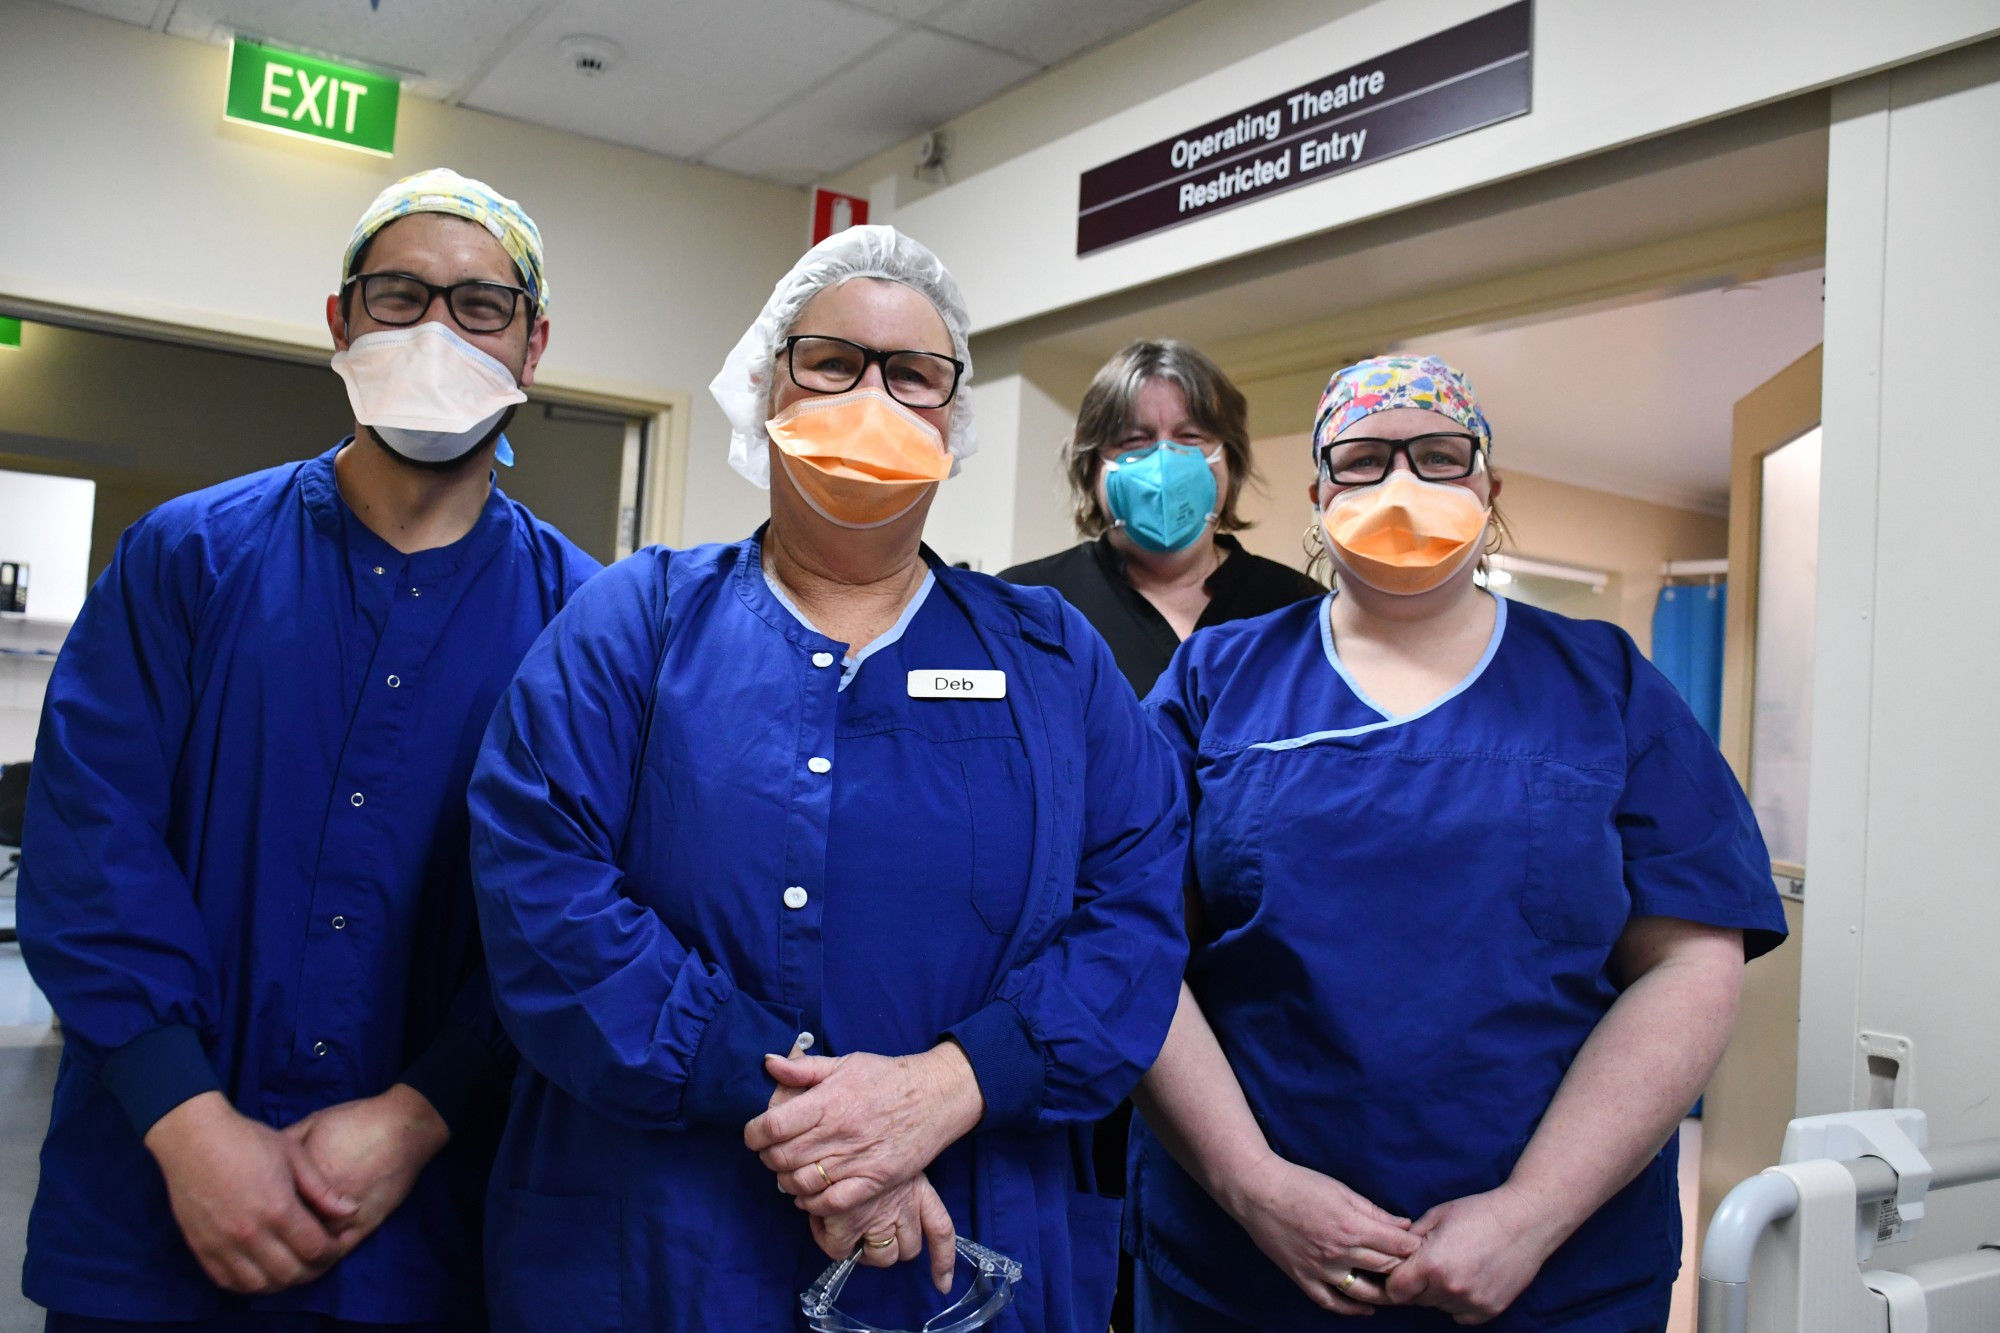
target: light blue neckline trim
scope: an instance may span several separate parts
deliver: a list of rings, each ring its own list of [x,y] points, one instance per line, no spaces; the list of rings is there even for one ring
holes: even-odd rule
[[[935,585],[935,573],[927,568],[925,578],[894,624],[862,649],[860,653],[844,658],[838,690],[843,692],[852,681],[867,658],[899,641]],[[763,577],[774,597],[801,625],[824,638],[833,639],[809,620],[772,576],[768,569],[762,569]]]
[[[1420,710],[1400,716],[1392,715],[1360,689],[1340,660],[1333,646],[1330,622],[1332,595],[1326,597],[1320,618],[1322,646],[1332,667],[1360,701],[1383,716],[1383,720],[1357,727],[1322,731],[1282,740],[1254,743],[1248,748],[1272,750],[1296,749],[1319,741],[1358,736],[1403,725],[1420,719],[1442,707],[1466,691],[1481,677],[1496,655],[1503,639],[1508,617],[1508,600],[1489,593],[1495,603],[1495,622],[1482,656],[1470,672],[1452,688]]]
[[[1331,617],[1334,595],[1330,593],[1323,599],[1318,619],[1322,647],[1328,662],[1358,700],[1385,720],[1391,722],[1398,720],[1391,711],[1376,701],[1363,689],[1341,661],[1333,641],[1331,626]]]

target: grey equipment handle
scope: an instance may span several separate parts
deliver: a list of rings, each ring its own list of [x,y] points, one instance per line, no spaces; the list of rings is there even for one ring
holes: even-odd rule
[[[1796,1213],[1800,1200],[1796,1187],[1782,1174],[1761,1174],[1740,1182],[1725,1198],[1712,1218],[1701,1256],[1699,1333],[1748,1333],[1748,1283],[1754,1249],[1765,1228]],[[1925,1152],[1932,1168],[1932,1190],[2000,1179],[2000,1137],[1929,1149]],[[1897,1173],[1880,1158],[1865,1157],[1840,1163],[1855,1180],[1857,1204],[1878,1202],[1896,1197]]]

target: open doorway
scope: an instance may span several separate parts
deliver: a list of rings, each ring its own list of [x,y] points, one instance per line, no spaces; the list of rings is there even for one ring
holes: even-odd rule
[[[1245,548],[1303,569],[1314,408],[1332,370],[1374,354],[1436,354],[1468,375],[1492,424],[1506,540],[1487,577],[1495,593],[1566,615],[1615,623],[1678,685],[1710,735],[1722,740],[1729,663],[1756,650],[1732,603],[1756,573],[1739,559],[1732,525],[1759,498],[1739,481],[1734,437],[1738,405],[1821,343],[1828,134],[1824,99],[1804,98],[1180,276],[994,337],[993,342],[1050,401],[1073,412],[1094,369],[1131,338],[1174,337],[1202,347],[1245,391],[1261,488],[1241,498]],[[1683,1133],[1684,1277],[1672,1328],[1692,1331],[1702,1130],[1691,1123]],[[1746,1104],[1740,1087],[1709,1099],[1718,1124]],[[1796,1018],[1796,980],[1789,1006],[1772,1000],[1763,1027]],[[1768,1062],[1790,1071],[1795,1029]],[[1777,991],[1785,988],[1782,965],[1759,964]],[[1748,1118],[1763,1120],[1764,1079]],[[1048,554],[1016,549],[1015,561]]]
[[[1811,264],[1749,281],[1718,280],[1486,324],[1390,340],[1368,352],[1438,355],[1468,373],[1495,428],[1494,465],[1505,482],[1499,504],[1508,534],[1492,580],[1496,593],[1572,616],[1613,621],[1650,652],[1661,591],[1689,579],[1706,593],[1713,563],[1728,557],[1732,414],[1737,401],[1821,341],[1823,272]],[[1255,446],[1267,489],[1245,506],[1258,525],[1243,537],[1246,546],[1272,558],[1299,563],[1299,533],[1306,523],[1307,433],[1262,434]]]
[[[176,496],[255,471],[312,458],[337,444],[353,427],[344,387],[321,354],[293,348],[227,346],[220,337],[183,330],[130,327],[81,313],[31,310],[0,301],[7,313],[26,316],[17,345],[0,345],[0,566],[11,567],[0,597],[0,1202],[0,1264],[18,1275],[60,1044],[48,1003],[32,983],[13,935],[20,816],[44,698],[54,663],[88,586],[108,565],[121,534],[145,513]],[[601,561],[611,562],[642,542],[675,536],[685,411],[678,406],[538,384],[507,427],[518,463],[499,470],[498,485]],[[40,1327],[40,1316],[11,1284],[0,1288],[0,1327]]]
[[[338,443],[353,427],[343,384],[320,359],[260,354],[36,320],[23,325],[18,346],[0,348],[0,471],[75,479],[95,487],[88,520],[69,536],[86,548],[83,576],[86,585],[106,567],[122,533],[142,515],[173,497],[255,471],[312,457]],[[621,404],[537,387],[507,428],[518,463],[500,470],[499,486],[607,564],[629,552],[650,527],[642,518],[661,508],[669,407]],[[0,766],[29,759],[48,671],[75,609],[51,619],[30,606],[20,613],[3,611],[6,652],[0,654]],[[21,553],[0,552],[0,560],[19,561]]]
[[[292,351],[268,354],[200,344],[195,337],[147,336],[71,323],[30,320],[21,327],[18,346],[0,346],[0,565],[10,574],[0,610],[0,795],[22,780],[33,755],[43,699],[55,659],[87,587],[108,565],[122,532],[147,512],[174,497],[256,471],[310,458],[336,445],[353,427],[344,386],[320,356]],[[667,499],[670,406],[611,401],[537,386],[507,427],[517,466],[500,469],[499,486],[606,564],[633,550]],[[9,1031],[47,1033],[49,1015],[6,935],[13,922],[10,827],[0,818],[0,1046]]]
[[[315,363],[32,321],[24,326],[19,347],[0,350],[0,468],[84,477],[97,483],[99,497],[90,560],[91,577],[105,566],[120,534],[137,518],[166,499],[246,473],[315,455],[351,431],[352,416],[341,381],[322,362]],[[537,387],[507,428],[518,462],[498,475],[500,486],[602,561],[618,556],[622,521],[638,510],[643,469],[628,469],[628,442],[643,450],[651,422],[642,415],[605,410]]]

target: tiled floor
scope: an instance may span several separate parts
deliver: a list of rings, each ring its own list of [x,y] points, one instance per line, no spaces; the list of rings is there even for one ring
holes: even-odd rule
[[[46,1128],[60,1047],[52,1029],[45,1023],[34,1029],[4,1028],[8,1044],[0,1047],[0,1333],[35,1333],[43,1328],[44,1314],[19,1293],[28,1209],[38,1181],[38,1154]],[[0,951],[12,953],[18,966],[18,949],[0,945]]]
[[[31,1029],[30,1033],[0,1033],[0,1045],[18,1045],[31,1034],[36,1045],[53,1018],[49,1005],[29,977],[18,944],[0,944],[0,1029]],[[0,897],[0,927],[12,927],[15,923],[15,901],[9,892]],[[10,879],[0,886],[1,891],[10,891],[13,883]]]
[[[43,1328],[43,1313],[19,1293],[28,1209],[38,1181],[38,1153],[46,1129],[61,1040],[51,1024],[51,1009],[28,975],[18,944],[0,944],[0,1333],[26,1333]],[[14,898],[0,895],[0,926],[14,925]],[[0,882],[0,891],[12,891],[12,880]]]

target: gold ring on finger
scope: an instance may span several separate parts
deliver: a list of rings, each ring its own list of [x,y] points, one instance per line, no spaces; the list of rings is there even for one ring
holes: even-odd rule
[[[864,1236],[864,1243],[868,1248],[875,1249],[887,1248],[896,1244],[895,1237],[878,1239]]]
[[[1342,1279],[1335,1286],[1336,1292],[1342,1295],[1348,1294],[1359,1279],[1359,1274],[1354,1270],[1350,1269]]]
[[[814,1168],[821,1176],[825,1186],[829,1188],[833,1183],[820,1162],[816,1161],[813,1164]]]

